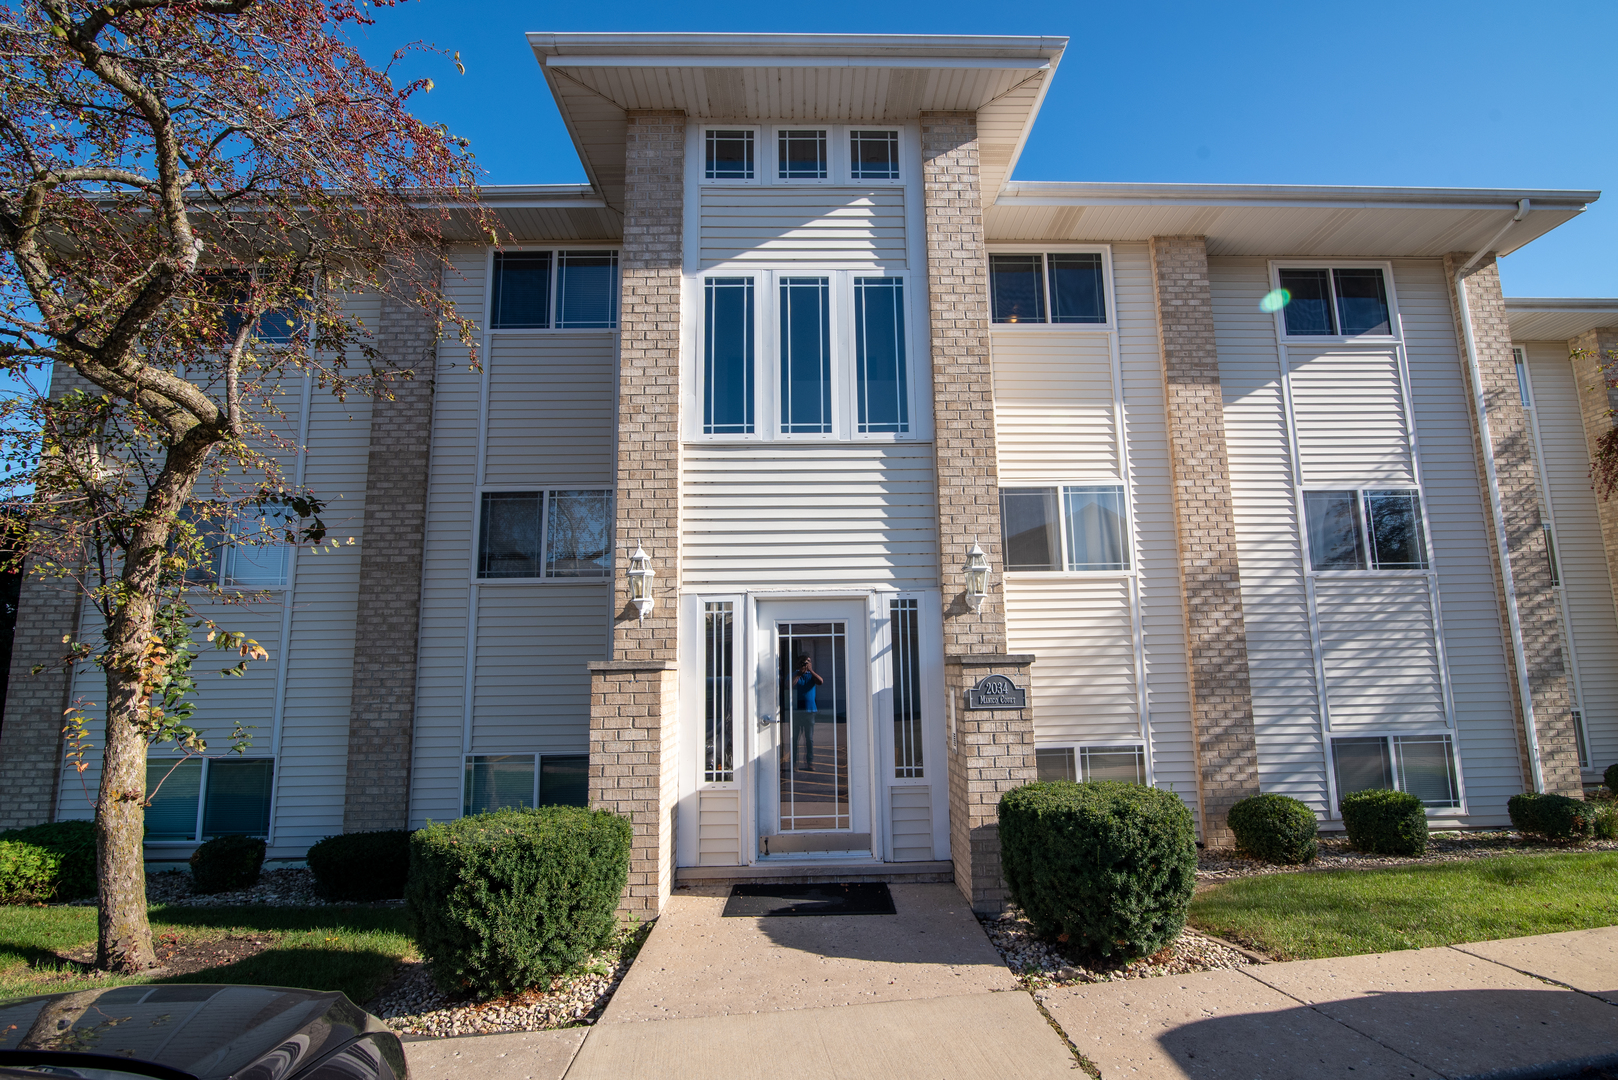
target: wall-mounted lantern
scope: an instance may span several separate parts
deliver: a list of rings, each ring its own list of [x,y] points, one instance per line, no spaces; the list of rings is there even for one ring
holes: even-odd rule
[[[636,550],[630,558],[630,566],[627,572],[630,598],[637,610],[639,619],[642,623],[656,603],[652,593],[652,579],[656,576],[650,565],[650,558],[638,543]]]
[[[985,553],[976,540],[968,553],[965,569],[966,589],[966,600],[970,609],[975,612],[979,610],[987,596],[989,587],[990,567]]]

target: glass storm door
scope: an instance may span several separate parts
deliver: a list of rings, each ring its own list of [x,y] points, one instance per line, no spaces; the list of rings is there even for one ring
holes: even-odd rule
[[[758,764],[760,857],[808,856],[823,853],[870,853],[871,843],[868,805],[870,791],[863,605],[831,602],[760,603],[762,656],[760,668],[763,726]]]

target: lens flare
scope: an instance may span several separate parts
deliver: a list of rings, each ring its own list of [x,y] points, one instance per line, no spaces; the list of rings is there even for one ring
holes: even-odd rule
[[[1264,296],[1259,305],[1260,312],[1273,313],[1285,307],[1291,298],[1288,290],[1279,288],[1270,291]]]

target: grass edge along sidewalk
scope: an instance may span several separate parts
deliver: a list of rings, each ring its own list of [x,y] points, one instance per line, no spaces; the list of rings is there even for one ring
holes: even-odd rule
[[[1545,855],[1515,855],[1429,865],[1256,876],[1222,882],[1199,894],[1191,904],[1190,925],[1282,960],[1348,956],[1618,925],[1618,852],[1569,852]]]

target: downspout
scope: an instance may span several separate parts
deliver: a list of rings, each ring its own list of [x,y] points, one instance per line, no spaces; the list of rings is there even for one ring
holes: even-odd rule
[[[1512,645],[1534,792],[1544,792],[1543,773],[1521,623],[1516,601],[1514,579],[1510,561],[1505,519],[1500,495],[1492,441],[1468,298],[1464,278],[1465,273],[1493,248],[1512,226],[1528,215],[1530,208],[1529,199],[1521,199],[1515,216],[1486,244],[1473,253],[1471,258],[1455,272],[1454,281],[1476,423],[1481,441],[1485,480],[1497,556],[1501,570],[1507,620]]]

